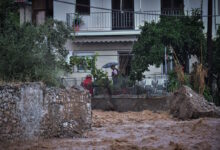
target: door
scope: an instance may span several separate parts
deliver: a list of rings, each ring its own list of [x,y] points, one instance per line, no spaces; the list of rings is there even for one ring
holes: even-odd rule
[[[131,64],[132,54],[131,56],[130,52],[119,52],[119,69],[121,74],[125,76],[129,76],[131,71]]]
[[[134,0],[112,0],[112,30],[117,30],[130,29],[134,29]]]

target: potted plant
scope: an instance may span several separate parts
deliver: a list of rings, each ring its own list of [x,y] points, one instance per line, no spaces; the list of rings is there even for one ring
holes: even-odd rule
[[[77,13],[75,16],[74,20],[73,21],[74,30],[77,31],[79,31],[80,24],[81,26],[83,23],[82,17]]]

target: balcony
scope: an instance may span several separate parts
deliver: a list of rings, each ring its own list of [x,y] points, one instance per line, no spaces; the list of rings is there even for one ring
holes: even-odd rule
[[[144,25],[144,22],[158,22],[161,14],[164,15],[175,16],[182,15],[184,14],[183,10],[178,9],[162,9],[162,11],[146,11],[142,12],[122,11],[116,11],[96,12],[92,12],[88,15],[79,15],[74,13],[70,13],[66,14],[67,24],[70,27],[72,27],[76,34],[76,35],[80,35],[84,36],[89,35],[109,35],[135,35],[140,34],[140,26]],[[189,12],[185,12],[186,15]]]
[[[128,32],[133,33],[131,32],[138,34],[139,30],[139,27],[144,24],[145,21],[150,22],[155,21],[156,23],[159,19],[160,15],[160,11],[140,12],[131,12],[119,11],[116,11],[112,12],[91,12],[90,15],[82,15],[78,16],[77,14],[73,13],[69,13],[66,15],[67,21],[67,25],[75,30],[76,33],[95,32],[107,32],[111,31],[111,33],[116,32],[114,33],[118,32],[122,33],[123,32],[128,34]],[[76,19],[80,17],[82,19]]]

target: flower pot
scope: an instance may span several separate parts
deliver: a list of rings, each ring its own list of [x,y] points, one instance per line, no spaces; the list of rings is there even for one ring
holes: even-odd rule
[[[76,33],[78,30],[79,32],[80,26],[79,25],[75,25],[74,29]]]

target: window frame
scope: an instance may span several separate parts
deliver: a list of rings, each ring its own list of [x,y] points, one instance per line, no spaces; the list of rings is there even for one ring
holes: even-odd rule
[[[174,7],[174,1],[176,0],[170,0],[170,4],[172,5],[166,8],[163,7],[163,6],[165,2],[164,1],[166,0],[161,0],[161,10],[164,9],[184,9],[184,4],[184,0],[182,0],[182,4],[183,6],[182,6],[178,8],[179,7]]]

